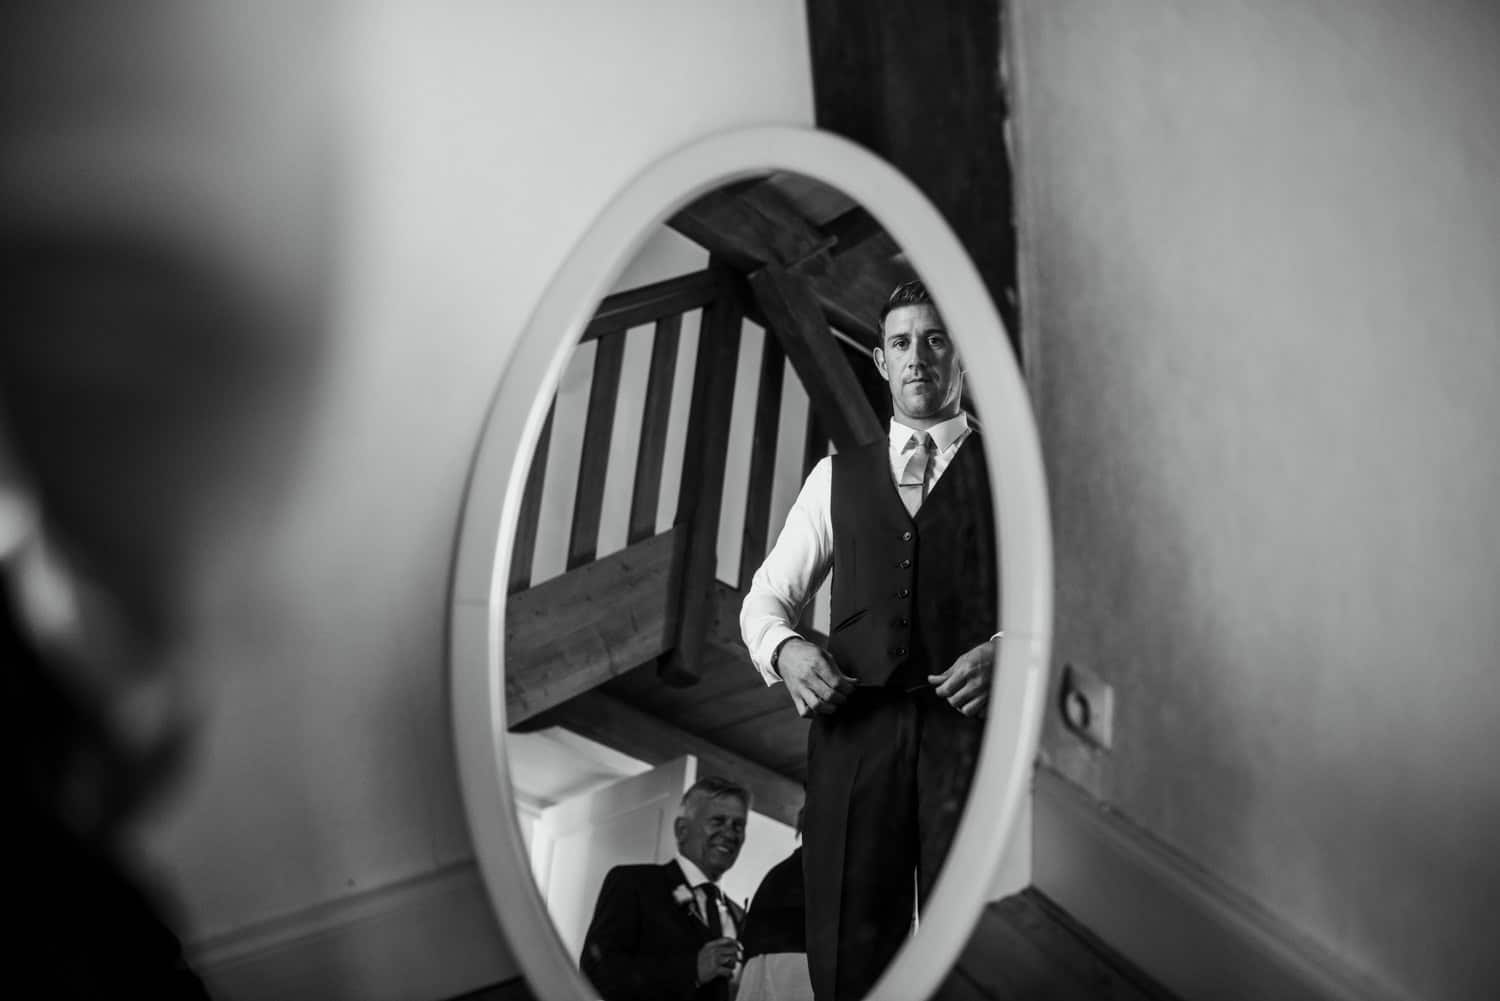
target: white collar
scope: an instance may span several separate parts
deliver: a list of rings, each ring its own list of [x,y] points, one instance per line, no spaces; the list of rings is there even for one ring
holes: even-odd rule
[[[690,888],[695,889],[703,883],[708,882],[717,884],[717,881],[709,879],[698,866],[684,856],[680,852],[676,854],[676,861],[684,875]]]
[[[927,429],[933,440],[936,451],[941,452],[952,446],[971,429],[966,412],[961,411],[958,415]],[[921,434],[920,429],[911,428],[892,418],[889,425],[888,436],[890,448],[898,452],[904,449],[914,434]]]

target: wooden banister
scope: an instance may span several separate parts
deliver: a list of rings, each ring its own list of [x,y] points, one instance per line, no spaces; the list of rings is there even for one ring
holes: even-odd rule
[[[579,340],[583,343],[608,334],[617,333],[706,306],[724,291],[723,275],[711,269],[706,269],[610,295],[604,299]]]

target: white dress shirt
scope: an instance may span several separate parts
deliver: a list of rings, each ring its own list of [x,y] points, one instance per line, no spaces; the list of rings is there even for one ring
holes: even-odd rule
[[[707,924],[706,896],[700,888],[703,883],[713,882],[716,886],[718,881],[710,880],[696,864],[678,852],[674,858],[682,871],[693,894],[697,909],[697,916]],[[738,939],[737,930],[732,914],[721,889],[716,903],[724,936]]]
[[[795,627],[808,601],[815,595],[832,566],[834,548],[831,509],[831,457],[823,457],[810,472],[773,547],[754,576],[740,613],[741,634],[753,662],[769,686],[781,681],[770,665],[771,655],[783,640],[800,636]],[[930,477],[934,486],[971,432],[967,415],[962,413],[927,430],[935,442]],[[910,454],[907,447],[913,434],[922,433],[892,419],[887,433],[892,482],[898,484]]]

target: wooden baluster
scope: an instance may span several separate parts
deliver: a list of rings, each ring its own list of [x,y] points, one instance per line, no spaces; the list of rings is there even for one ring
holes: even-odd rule
[[[659,675],[666,684],[688,685],[698,681],[703,647],[712,616],[718,528],[743,312],[738,292],[725,291],[704,311],[688,421],[676,525],[690,526],[681,565],[679,616],[676,646],[658,662]]]
[[[555,405],[555,401],[550,407],[542,427],[523,491],[508,578],[508,594],[514,594],[530,586],[540,507],[548,458]]]
[[[662,470],[664,459],[674,377],[679,347],[682,313],[660,318],[656,324],[641,425],[641,432],[635,474],[627,539],[629,543],[639,542],[655,534]]]
[[[626,335],[621,331],[601,337],[598,342],[590,391],[566,566],[569,571],[595,559],[606,476]]]

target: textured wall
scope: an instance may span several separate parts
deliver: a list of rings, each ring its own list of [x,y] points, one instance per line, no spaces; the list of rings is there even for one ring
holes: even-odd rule
[[[1500,534],[1495,524],[1500,492],[1500,164],[1500,15],[1491,4],[1135,2],[1034,2],[1016,5],[1021,92],[1019,166],[1027,189],[1037,351],[1032,363],[1053,497],[1058,562],[1057,659],[1091,666],[1116,686],[1116,750],[1093,756],[1054,728],[1046,754],[1066,775],[1350,965],[1415,998],[1487,996],[1497,972],[1490,937],[1500,796],[1490,765],[1500,698]]]

